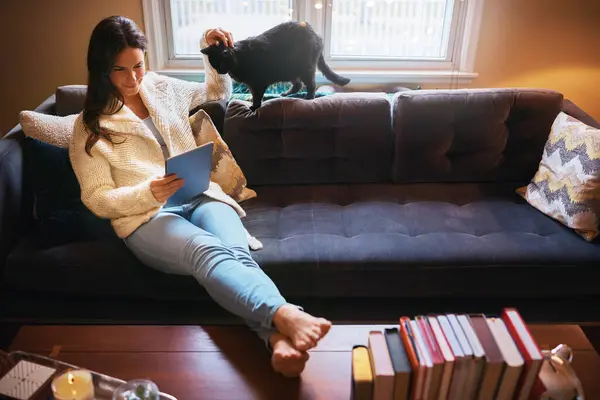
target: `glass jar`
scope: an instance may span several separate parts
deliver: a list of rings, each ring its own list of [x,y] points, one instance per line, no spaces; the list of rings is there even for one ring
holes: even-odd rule
[[[113,400],[160,400],[160,393],[156,384],[149,380],[143,379],[135,379],[127,382],[120,386],[113,394]]]

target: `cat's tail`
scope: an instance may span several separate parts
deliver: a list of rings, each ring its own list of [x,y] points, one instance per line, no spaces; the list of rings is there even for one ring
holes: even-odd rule
[[[340,85],[338,86],[343,86],[347,85],[350,81],[350,79],[339,75],[334,72],[326,63],[322,54],[319,57],[317,65],[319,70],[321,71],[326,78],[335,84]]]

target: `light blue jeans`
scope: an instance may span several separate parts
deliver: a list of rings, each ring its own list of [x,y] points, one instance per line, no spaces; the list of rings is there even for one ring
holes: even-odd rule
[[[153,218],[141,226],[124,240],[126,245],[141,262],[148,266],[169,274],[191,275],[201,284],[216,303],[230,312],[244,319],[246,323],[266,344],[269,349],[269,336],[276,331],[273,324],[273,316],[279,307],[287,303],[273,282],[251,257],[244,227],[236,211],[229,205],[202,195],[195,200],[182,206],[163,207]]]

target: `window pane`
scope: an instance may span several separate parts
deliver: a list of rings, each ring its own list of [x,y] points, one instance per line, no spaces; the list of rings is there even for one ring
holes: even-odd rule
[[[174,51],[176,56],[187,55],[200,55],[199,48],[199,40],[205,29],[220,27],[231,32],[235,40],[241,40],[258,34],[282,22],[291,20],[293,13],[293,0],[170,0],[173,34]]]
[[[454,0],[333,0],[330,47],[331,56],[352,57],[411,58],[446,59]]]

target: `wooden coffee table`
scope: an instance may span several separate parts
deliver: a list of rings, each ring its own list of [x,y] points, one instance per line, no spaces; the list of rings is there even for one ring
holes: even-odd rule
[[[171,394],[180,400],[261,399],[320,399],[333,400],[350,398],[351,349],[354,344],[366,344],[368,331],[372,329],[382,330],[393,325],[334,325],[331,331],[310,354],[310,359],[301,379],[287,379],[271,371],[269,355],[262,342],[244,326],[25,326],[20,329],[9,350],[19,350],[53,356],[60,360],[122,379],[148,378],[157,383],[161,391]],[[569,344],[574,350],[574,366],[583,384],[588,399],[598,399],[600,392],[600,358],[578,325],[530,325],[531,331],[543,349],[550,349],[561,343]]]

